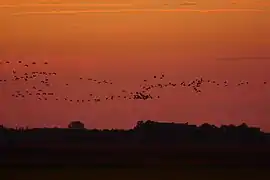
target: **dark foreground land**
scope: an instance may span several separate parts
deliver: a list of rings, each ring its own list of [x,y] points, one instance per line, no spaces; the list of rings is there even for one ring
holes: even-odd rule
[[[34,166],[37,167],[55,166],[78,167],[128,167],[132,168],[149,167],[177,167],[197,166],[220,167],[245,167],[249,168],[260,167],[270,167],[270,148],[265,146],[263,147],[253,147],[249,146],[243,147],[220,147],[216,148],[212,147],[199,148],[168,147],[151,146],[145,147],[104,147],[86,147],[82,148],[76,147],[51,148],[47,147],[33,148],[26,147],[10,148],[2,148],[0,152],[0,165],[13,167],[17,166],[30,167]]]
[[[69,129],[10,129],[4,128],[0,129],[0,166],[6,179],[61,179],[109,178],[126,179],[204,179],[253,179],[263,177],[263,179],[268,179],[270,167],[270,137],[268,133],[261,132],[259,128],[250,128],[245,125],[235,126],[223,126],[219,128],[208,124],[205,124],[199,127],[192,125],[185,124],[159,123],[151,121],[139,122],[135,128],[128,130],[88,130],[81,127],[74,128],[72,125]]]
[[[188,167],[166,168],[167,167],[159,168],[89,168],[75,167],[73,168],[5,168],[0,171],[2,179],[23,180],[39,180],[62,179],[67,180],[102,179],[133,180],[190,180],[200,180],[204,179],[215,180],[227,180],[231,179],[240,180],[248,180],[265,179],[269,179],[269,169],[265,168],[233,168],[195,167]]]

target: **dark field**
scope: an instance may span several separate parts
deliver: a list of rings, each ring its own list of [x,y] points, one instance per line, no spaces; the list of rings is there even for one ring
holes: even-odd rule
[[[68,180],[89,179],[106,179],[129,180],[153,180],[162,179],[166,180],[195,179],[209,179],[222,180],[235,179],[239,180],[254,179],[269,179],[269,168],[225,168],[205,167],[180,167],[168,168],[164,167],[148,168],[88,168],[84,167],[64,168],[47,167],[39,168],[9,168],[1,169],[1,177],[6,177],[2,179],[19,180],[54,180],[63,179]]]
[[[92,147],[76,148],[25,148],[2,149],[0,163],[6,166],[41,166],[54,165],[77,166],[88,166],[95,167],[99,166],[114,167],[140,167],[183,166],[204,165],[208,166],[231,167],[233,166],[238,167],[270,167],[270,150],[266,147],[257,148],[251,147],[246,147],[238,148],[234,147],[228,148],[176,148],[178,147],[170,148],[162,148],[157,146],[155,147],[143,147],[145,148],[127,147],[102,147],[96,148]]]
[[[256,148],[252,147],[234,148],[172,148],[150,147],[139,148],[131,147],[127,148],[121,147],[116,148],[108,147],[90,148],[85,147],[81,149],[77,148],[28,148],[2,149],[1,154],[1,172],[3,179],[20,180],[20,179],[31,180],[35,180],[82,179],[99,179],[138,180],[165,179],[169,180],[184,179],[213,179],[217,180],[230,179],[244,180],[249,179],[269,179],[270,175],[270,156],[268,148]]]

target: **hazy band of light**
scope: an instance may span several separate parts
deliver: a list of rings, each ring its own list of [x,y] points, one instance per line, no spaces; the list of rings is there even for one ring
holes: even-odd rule
[[[181,5],[187,6],[191,5],[192,6],[198,4],[196,2],[186,1],[180,4]]]
[[[229,57],[217,58],[217,60],[226,61],[232,61],[247,60],[270,60],[270,56],[266,57]]]
[[[36,14],[68,14],[87,13],[112,13],[131,12],[198,12],[202,13],[217,12],[262,12],[266,10],[256,9],[212,9],[208,10],[198,9],[118,9],[114,10],[100,9],[96,9],[94,10],[77,10],[79,11],[73,10],[69,10],[51,11],[28,12],[21,12],[11,14],[13,15],[17,15]]]
[[[63,7],[67,6],[70,7],[81,6],[85,7],[87,6],[98,7],[117,6],[115,7],[122,6],[132,6],[132,4],[101,4],[95,3],[97,4],[91,3],[60,3],[58,4],[24,4],[8,5],[9,4],[3,5],[5,4],[1,5],[0,4],[0,8],[10,8],[27,7]]]

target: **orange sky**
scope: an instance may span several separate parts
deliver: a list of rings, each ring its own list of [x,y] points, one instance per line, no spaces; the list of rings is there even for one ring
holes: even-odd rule
[[[270,43],[270,3],[266,0],[241,0],[237,1],[213,0],[182,1],[170,0],[157,1],[147,0],[101,0],[89,1],[73,0],[65,1],[1,0],[0,7],[0,59],[15,62],[7,67],[0,66],[0,77],[10,77],[10,71],[15,67],[18,71],[25,72],[22,68],[13,64],[19,59],[29,62],[34,60],[41,63],[45,60],[50,62],[48,70],[57,71],[61,75],[55,79],[53,90],[61,94],[67,93],[71,96],[77,97],[85,93],[85,89],[89,88],[102,93],[109,93],[123,86],[130,88],[137,87],[139,82],[144,78],[151,77],[156,73],[165,72],[167,80],[190,80],[198,76],[220,80],[228,80],[234,82],[244,79],[255,83],[245,88],[224,89],[208,86],[202,87],[203,93],[199,95],[187,90],[177,90],[169,89],[155,92],[162,95],[162,99],[144,102],[134,101],[130,102],[122,101],[85,105],[74,105],[58,102],[39,102],[33,99],[15,100],[9,95],[16,89],[27,89],[27,84],[0,85],[0,122],[12,127],[16,124],[33,126],[54,125],[66,126],[70,120],[83,120],[88,127],[109,128],[125,128],[133,126],[137,120],[148,119],[167,121],[198,123],[208,122],[218,124],[231,123],[238,124],[244,121],[252,125],[260,126],[264,129],[270,130],[269,111],[269,88],[256,87],[256,82],[270,80],[268,68],[270,64],[270,55],[269,51]],[[74,78],[80,75],[99,78],[110,79],[117,83],[111,87],[94,87],[80,83]],[[244,59],[240,61],[217,61],[216,58],[257,57],[252,60]],[[72,80],[76,86],[67,92],[58,84]],[[259,57],[269,57],[269,61],[260,59]]]

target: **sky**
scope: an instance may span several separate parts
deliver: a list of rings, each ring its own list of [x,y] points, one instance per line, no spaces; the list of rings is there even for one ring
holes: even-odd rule
[[[249,85],[238,88],[231,86],[227,88],[219,88],[215,86],[206,85],[201,88],[203,92],[198,95],[190,90],[181,88],[157,90],[153,93],[159,94],[161,98],[157,100],[137,101],[122,100],[106,102],[84,104],[68,103],[61,101],[38,101],[33,98],[16,99],[10,95],[16,90],[24,90],[38,84],[34,82],[20,83],[0,83],[0,123],[9,126],[27,126],[32,127],[55,126],[66,127],[70,121],[77,120],[83,121],[88,128],[132,128],[138,120],[150,120],[196,124],[209,123],[218,125],[223,124],[239,124],[244,122],[252,126],[258,126],[265,130],[270,132],[270,87],[261,85],[263,81],[270,81],[270,55],[269,51],[270,43],[270,2],[266,0],[198,0],[194,1],[160,0],[155,1],[151,0],[51,0],[0,0],[0,61],[11,61],[8,65],[0,65],[0,78],[10,78],[13,69],[21,73],[38,70],[47,71],[54,71],[58,74],[49,90],[64,96],[71,96],[76,99],[85,97],[88,92],[107,94],[120,91],[124,88],[132,90],[138,88],[141,81],[163,72],[167,81],[187,81],[200,77],[222,81],[227,80],[233,84],[243,80],[250,81]],[[80,76],[101,79],[109,79],[115,83],[111,85],[96,85],[83,82],[78,80]],[[27,69],[17,64],[18,59],[28,63],[34,61],[38,64]],[[63,85],[68,82],[74,85],[68,90]],[[45,61],[49,62],[48,66],[41,65]]]

